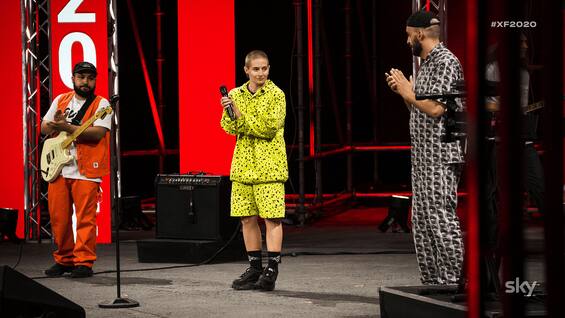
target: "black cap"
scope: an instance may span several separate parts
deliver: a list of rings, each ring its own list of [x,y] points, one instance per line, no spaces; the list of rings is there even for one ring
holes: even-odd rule
[[[406,25],[410,27],[422,28],[426,28],[435,25],[439,25],[440,21],[438,17],[434,14],[428,11],[423,10],[413,13],[407,20]]]
[[[92,63],[84,61],[76,64],[75,65],[73,69],[73,74],[78,73],[91,73],[95,75],[97,75],[97,71],[95,66]]]

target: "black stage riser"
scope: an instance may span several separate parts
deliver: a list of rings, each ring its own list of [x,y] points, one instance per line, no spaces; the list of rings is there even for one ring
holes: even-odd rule
[[[173,263],[194,264],[202,262],[206,260],[216,253],[226,242],[219,240],[215,241],[168,239],[154,239],[150,240],[143,240],[137,241],[138,260],[142,263]],[[243,241],[238,237],[231,242],[218,256],[214,258],[213,263],[225,262],[243,260],[247,259]]]
[[[388,288],[384,287],[379,290],[380,307],[382,318],[402,318],[406,317],[415,318],[427,318],[431,317],[438,318],[465,318],[467,314],[465,307],[459,305],[455,305],[447,302],[443,302],[427,297],[412,293],[405,289],[400,291],[396,288]],[[413,288],[415,292],[418,289]]]
[[[463,318],[467,317],[467,309],[465,303],[455,303],[450,299],[455,293],[457,286],[404,286],[400,287],[383,287],[379,289],[380,307],[382,318],[426,318],[430,317],[439,318]],[[545,309],[542,301],[532,299],[526,299],[526,311],[523,317],[546,317]],[[488,301],[484,302],[485,310],[483,317],[490,318],[499,318],[503,317],[502,306],[499,301]]]

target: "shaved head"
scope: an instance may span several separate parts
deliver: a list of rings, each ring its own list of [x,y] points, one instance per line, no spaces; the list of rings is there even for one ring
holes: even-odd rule
[[[433,25],[423,29],[424,33],[426,37],[434,39],[438,39],[440,38],[441,30],[439,25]]]

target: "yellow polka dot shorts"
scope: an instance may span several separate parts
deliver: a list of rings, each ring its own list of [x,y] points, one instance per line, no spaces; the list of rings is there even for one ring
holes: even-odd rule
[[[271,219],[280,218],[284,218],[285,214],[285,194],[284,183],[280,182],[253,184],[245,184],[237,182],[232,182],[231,201],[231,216],[236,217],[254,216],[258,215],[262,218]]]

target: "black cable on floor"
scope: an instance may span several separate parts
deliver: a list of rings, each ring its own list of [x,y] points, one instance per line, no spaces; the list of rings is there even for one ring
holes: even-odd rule
[[[199,263],[194,264],[180,265],[176,265],[170,266],[149,268],[120,270],[121,273],[126,272],[135,272],[150,271],[170,269],[181,268],[186,268],[199,266],[207,264],[214,260],[217,256],[227,248],[233,241],[239,233],[241,228],[241,224],[239,221],[238,225],[231,236],[228,241],[211,256],[207,259]],[[107,271],[94,272],[93,275],[105,274],[112,273],[116,273],[116,270],[109,270]],[[53,277],[45,276],[38,277],[32,277],[33,280],[48,278],[59,278],[64,276]]]
[[[12,268],[14,271],[20,263],[21,259],[22,259],[23,249],[23,242],[19,241],[18,242],[18,258],[15,265]]]
[[[402,255],[415,254],[415,251],[401,250],[386,250],[382,251],[354,252],[343,251],[333,252],[302,251],[296,252],[281,253],[281,256],[286,257],[311,256],[328,256],[351,255]],[[121,272],[139,272],[171,269],[195,267],[210,263],[212,261],[233,241],[239,232],[241,225],[240,223],[238,226],[226,244],[225,244],[209,258],[197,264],[177,265],[149,268],[131,269],[121,270]],[[117,272],[114,270],[109,270],[107,271],[95,272],[94,275],[114,273]],[[32,277],[32,279],[54,278],[45,276],[39,277]],[[59,277],[54,277],[55,278],[61,278]]]

